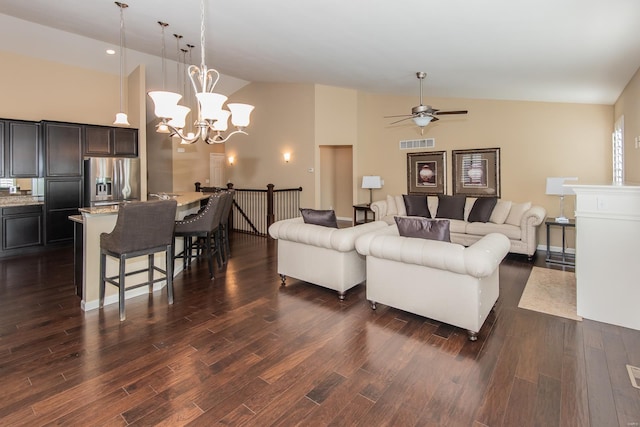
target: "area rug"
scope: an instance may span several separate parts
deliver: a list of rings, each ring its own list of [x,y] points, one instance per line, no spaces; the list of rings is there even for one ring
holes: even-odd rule
[[[582,317],[577,315],[576,306],[576,283],[575,274],[572,272],[543,268],[534,266],[527,282],[519,303],[517,307],[562,317],[573,320],[581,321]]]

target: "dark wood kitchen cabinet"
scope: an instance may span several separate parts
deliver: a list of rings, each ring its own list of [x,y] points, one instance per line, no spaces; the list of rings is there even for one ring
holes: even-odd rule
[[[40,138],[40,124],[35,122],[15,120],[2,120],[0,123],[0,176],[7,178],[34,178],[43,176],[42,159],[42,152]]]
[[[9,251],[18,249],[43,245],[44,241],[44,230],[42,205],[29,205],[25,206],[6,207],[2,208],[2,251]]]
[[[78,215],[80,206],[82,208],[83,186],[82,177],[70,178],[47,178],[45,181],[45,191],[46,243],[50,244],[66,242],[72,242],[74,235],[74,223],[67,218],[72,215]]]
[[[4,121],[0,121],[0,178],[4,178],[5,170],[4,166],[5,158],[4,152],[5,140],[5,123]]]
[[[119,128],[87,125],[85,128],[85,135],[84,156],[91,156],[128,157],[136,157],[138,152],[138,133],[137,129],[127,128]]]
[[[44,127],[45,165],[45,177],[81,177],[83,173],[83,125],[54,122],[44,122]]]
[[[73,223],[67,217],[79,214],[79,208],[83,206],[83,153],[84,125],[58,122],[43,122],[43,136],[45,151],[45,181],[44,185],[45,213],[45,244],[72,243],[74,230]]]

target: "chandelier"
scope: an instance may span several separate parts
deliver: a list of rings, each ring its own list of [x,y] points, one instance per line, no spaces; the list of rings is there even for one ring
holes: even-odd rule
[[[161,120],[157,127],[162,128],[166,127],[171,135],[179,137],[183,144],[191,144],[201,139],[209,144],[222,143],[226,141],[232,136],[239,133],[247,135],[244,129],[250,124],[250,115],[255,106],[238,103],[227,103],[228,110],[222,109],[228,98],[213,91],[220,77],[218,70],[208,68],[205,63],[205,1],[201,0],[201,44],[201,66],[190,65],[187,70],[187,74],[192,84],[197,100],[197,118],[194,122],[195,132],[184,133],[186,117],[192,109],[178,104],[183,95],[166,91],[153,91],[148,93],[155,105],[154,113]],[[236,130],[225,136],[223,132],[227,131],[229,117]]]

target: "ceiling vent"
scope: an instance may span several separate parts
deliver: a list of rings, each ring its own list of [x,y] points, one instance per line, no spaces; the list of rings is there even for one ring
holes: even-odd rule
[[[404,150],[422,148],[435,148],[435,138],[426,138],[428,139],[405,140],[401,140],[399,144],[400,150]]]

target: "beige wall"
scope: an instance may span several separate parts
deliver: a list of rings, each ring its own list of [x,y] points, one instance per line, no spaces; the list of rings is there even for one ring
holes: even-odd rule
[[[620,97],[615,104],[615,120],[624,114],[624,126],[625,130],[624,134],[625,148],[625,175],[626,181],[633,183],[640,183],[640,146],[636,145],[635,138],[640,137],[640,68],[638,70],[628,84]]]
[[[303,206],[321,207],[321,194],[310,195],[314,188],[321,188],[320,145],[353,145],[353,203],[368,202],[368,192],[359,188],[359,181],[363,175],[380,175],[385,181],[384,189],[375,191],[374,199],[382,199],[388,194],[406,194],[406,151],[398,149],[399,140],[421,138],[419,130],[410,120],[393,126],[384,116],[408,113],[416,101],[415,97],[374,94],[321,86],[254,83],[240,91],[244,101],[256,105],[249,136],[226,143],[226,152],[236,157],[236,164],[228,176],[238,187],[263,186],[270,181],[279,186],[304,186]],[[447,151],[448,191],[451,195],[451,150],[460,149],[499,147],[501,151],[501,193],[503,198],[517,202],[529,201],[544,206],[551,217],[559,214],[559,201],[557,197],[545,195],[546,176],[578,176],[581,183],[607,181],[611,175],[611,159],[610,140],[614,115],[613,106],[600,105],[461,99],[428,99],[438,109],[469,109],[469,115],[446,117],[428,126],[423,137],[436,138],[435,151]],[[280,157],[285,150],[292,151],[292,162],[286,166]],[[565,206],[565,213],[571,214],[574,208],[574,199],[569,197]],[[544,229],[540,229],[541,242],[545,241]],[[309,167],[316,169],[313,175],[306,171]]]
[[[424,137],[435,138],[436,146],[431,150],[411,150],[412,152],[427,151],[447,151],[447,193],[451,195],[451,150],[498,147],[501,154],[501,198],[518,202],[529,201],[544,206],[552,216],[558,214],[559,204],[556,198],[545,195],[546,176],[578,176],[581,182],[602,181],[611,175],[610,135],[613,124],[613,106],[573,104],[457,99],[428,99],[438,109],[469,109],[469,115],[450,116],[426,127]],[[398,150],[399,140],[421,138],[419,130],[410,120],[396,125],[389,125],[390,120],[382,116],[406,113],[415,102],[413,98],[365,94],[360,94],[358,170],[368,174],[380,175],[386,181],[381,195],[406,193],[406,150]],[[367,196],[365,190],[360,190],[357,201],[364,202]],[[569,213],[573,208],[569,202],[566,207]]]
[[[0,117],[35,121],[47,120],[104,125],[111,125],[119,108],[119,76],[19,55],[0,50],[0,92],[3,100],[0,104]]]
[[[314,86],[309,84],[281,84],[251,83],[233,95],[233,101],[253,104],[255,108],[247,136],[237,135],[225,143],[226,154],[235,156],[235,165],[227,168],[227,179],[242,188],[266,188],[267,184],[272,183],[278,188],[287,188],[302,187],[301,206],[312,207],[315,202],[315,172],[308,172],[309,168],[315,169],[314,122]],[[283,152],[291,152],[291,159],[289,163],[284,163]]]
[[[90,69],[72,66],[20,55],[0,50],[0,92],[3,100],[0,104],[0,117],[5,118],[37,121],[44,120],[112,126],[116,114],[120,108],[120,95],[119,76]],[[145,67],[141,64],[125,80],[125,103],[131,128],[139,128],[139,147],[142,177],[146,176],[146,130],[140,128],[141,119],[147,114],[144,100],[146,83],[145,76]],[[146,183],[143,177],[141,188],[142,195],[146,195]]]

